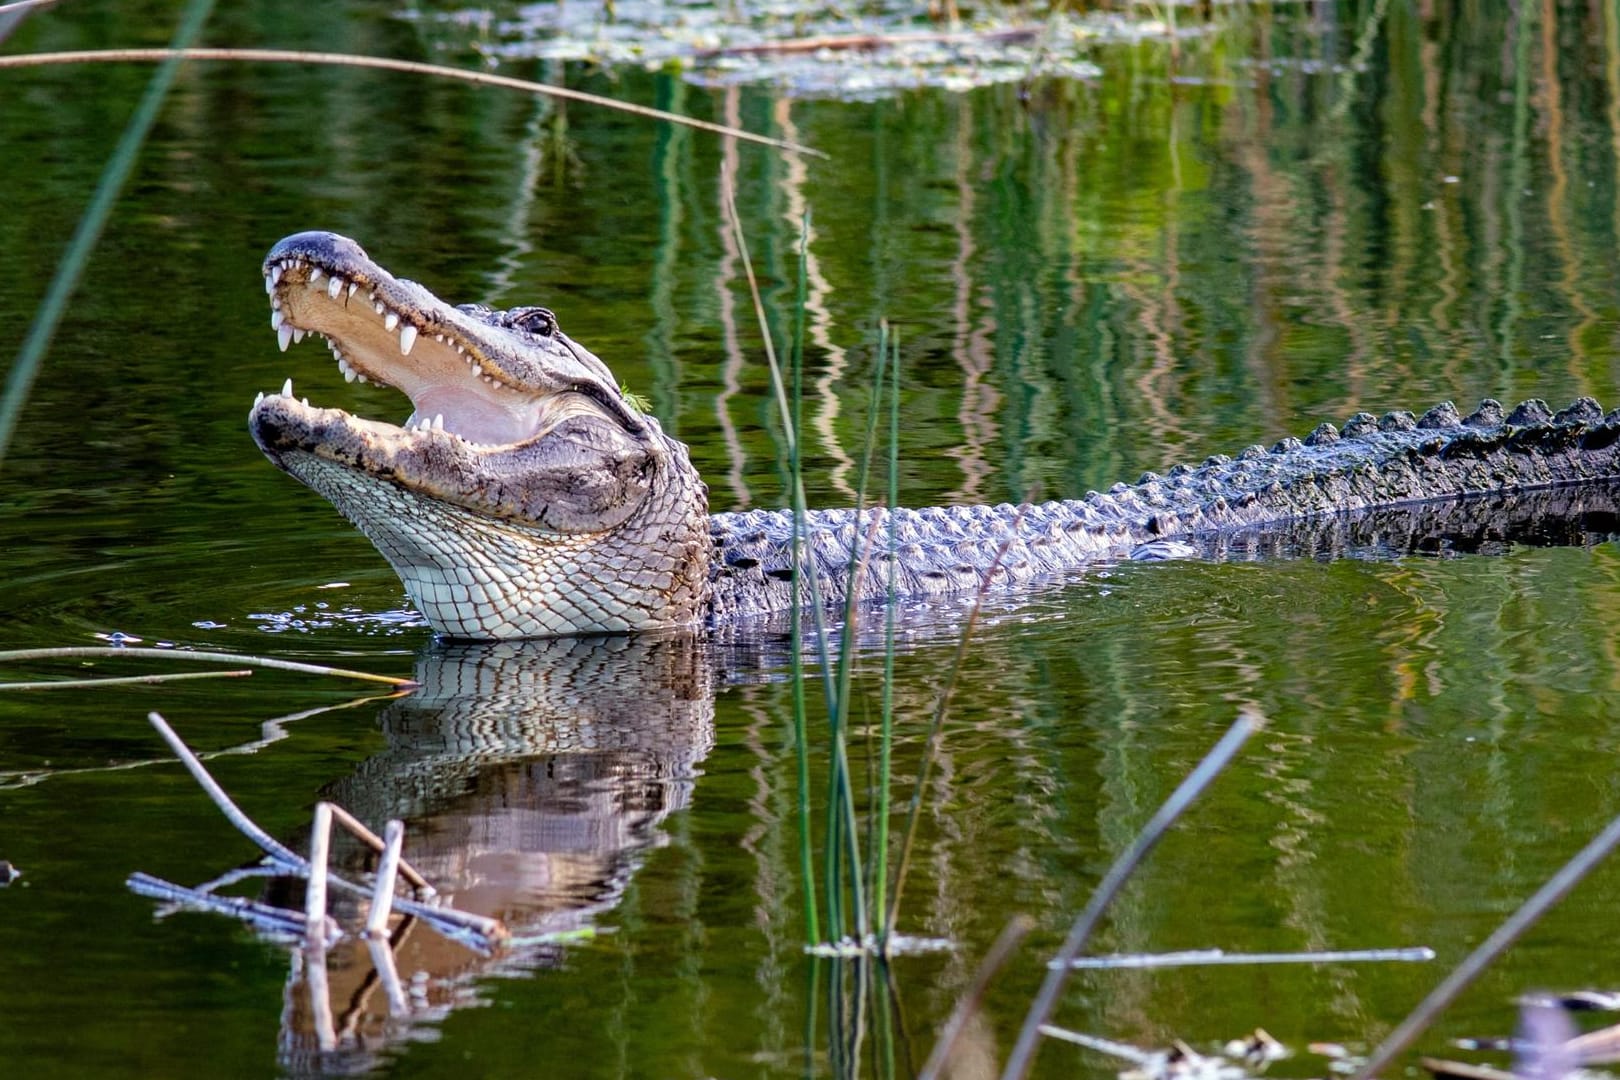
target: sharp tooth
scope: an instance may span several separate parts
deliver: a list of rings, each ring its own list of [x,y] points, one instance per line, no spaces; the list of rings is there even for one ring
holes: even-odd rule
[[[298,343],[302,341],[306,334],[305,330],[294,328],[293,331],[293,339],[294,343]]]
[[[271,296],[271,303],[273,310],[279,310],[283,307],[279,296]]]
[[[369,383],[369,379],[363,374],[357,372],[356,375],[357,380],[362,383]]]
[[[257,393],[254,403],[255,406],[261,402],[265,396],[262,391]]]
[[[373,303],[376,314],[383,315],[386,310],[385,305],[381,302],[375,300],[375,296],[373,293]]]
[[[400,347],[402,355],[409,355],[418,335],[417,329],[412,325],[407,325],[400,330]]]
[[[310,407],[309,398],[305,397],[301,399],[302,405],[306,408]]]
[[[433,418],[431,426],[433,430],[442,431],[444,428],[444,419],[441,412]]]
[[[284,269],[284,264],[277,264],[271,268],[268,278],[272,287],[280,282]]]
[[[384,320],[385,329],[389,332],[393,332],[399,324],[399,315],[391,311],[386,313]]]
[[[346,365],[344,365],[342,371],[345,381],[351,383],[355,381],[357,374],[354,370]]]
[[[327,289],[327,292],[330,299],[336,300],[339,294],[345,288],[345,282],[339,277],[334,275],[330,278]]]
[[[324,275],[320,267],[311,267],[308,279],[308,284],[313,285],[319,281]]]
[[[292,381],[289,376],[285,381],[280,396],[291,398],[293,392],[292,385]]]
[[[445,336],[441,333],[436,333],[434,336],[436,342],[441,343],[445,343]]]
[[[282,312],[278,309],[273,309],[270,321],[271,329],[279,330],[283,322],[284,317]]]
[[[293,328],[284,322],[276,331],[280,350],[284,352],[287,350],[291,342],[293,334]]]
[[[352,298],[356,292],[358,287],[356,282],[350,282],[347,288],[347,295]]]
[[[264,280],[266,295],[273,295],[275,284],[270,275],[266,273]]]

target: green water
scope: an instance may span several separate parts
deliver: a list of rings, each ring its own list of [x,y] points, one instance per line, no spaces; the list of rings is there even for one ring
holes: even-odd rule
[[[736,162],[739,206],[776,327],[789,327],[800,221],[813,215],[805,445],[812,504],[849,501],[880,318],[899,327],[905,370],[902,499],[911,504],[1064,496],[1368,411],[1495,398],[1618,397],[1620,31],[1605,5],[1431,6],[1398,1],[1231,13],[1172,62],[1163,42],[1098,47],[1099,80],[905,95],[870,104],[791,100],[766,87],[705,91],[665,75],[515,63],[506,70],[804,141],[831,155],[816,162],[595,109],[402,76],[288,66],[196,65],[184,70],[61,329],[0,474],[0,647],[96,643],[105,635],[332,662],[429,681],[416,699],[352,704],[365,688],[266,671],[238,680],[0,697],[0,853],[25,875],[0,893],[0,1059],[8,1076],[268,1075],[378,1068],[397,1075],[793,1076],[854,1059],[867,1075],[910,1075],[1005,921],[1025,912],[1037,925],[967,1034],[966,1063],[1003,1061],[1054,946],[1113,858],[1241,708],[1262,712],[1270,726],[1166,840],[1109,913],[1093,951],[1434,948],[1436,963],[1078,973],[1056,1017],[1063,1026],[1155,1049],[1178,1037],[1206,1049],[1262,1026],[1301,1053],[1274,1073],[1322,1075],[1313,1040],[1366,1050],[1620,807],[1611,761],[1620,706],[1620,553],[1612,546],[1514,549],[1496,557],[1127,565],[993,605],[965,666],[924,813],[901,925],[956,949],[897,961],[883,976],[887,1004],[829,1032],[836,969],[804,957],[786,649],[782,640],[596,642],[469,656],[436,651],[390,570],[326,503],[265,463],[244,430],[253,395],[292,379],[310,399],[396,420],[409,409],[390,391],[347,385],[316,346],[276,352],[257,264],[275,238],[306,227],[350,233],[388,266],[458,300],[546,303],[692,446],[716,509],[779,505],[778,457],[757,327],[719,201],[721,161]],[[400,949],[401,976],[424,972],[410,1020],[390,1020],[362,949],[334,953],[331,978],[343,1049],[320,1057],[289,951],[212,915],[165,918],[122,884],[136,869],[194,885],[254,857],[162,750],[143,717],[156,708],[200,751],[273,741],[211,762],[220,780],[270,833],[299,843],[316,799],[336,797],[374,823],[400,815],[429,874],[530,935],[595,926],[596,939],[482,961],[419,930]],[[150,69],[103,65],[0,72],[0,345],[14,349]],[[1610,985],[1620,869],[1605,866],[1468,993],[1420,1046],[1511,1031],[1521,992]],[[338,49],[474,63],[386,4],[219,6],[207,43]],[[177,5],[83,1],[34,14],[4,42],[4,52],[164,43]],[[907,621],[896,677],[899,775],[910,775],[961,610],[945,605]],[[1112,1060],[1051,1043],[1042,1073],[1111,1075]],[[881,658],[869,649],[855,692],[875,716]],[[493,733],[477,755],[455,750],[469,726]],[[266,733],[267,720],[327,708]]]

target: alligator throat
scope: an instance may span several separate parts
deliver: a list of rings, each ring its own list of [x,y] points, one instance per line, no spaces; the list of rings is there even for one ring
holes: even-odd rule
[[[259,394],[248,420],[254,438],[272,462],[326,497],[379,548],[435,630],[454,638],[491,639],[709,626],[789,608],[796,588],[791,556],[792,516],[785,511],[708,515],[706,490],[682,445],[627,400],[606,364],[564,334],[548,309],[449,305],[415,282],[394,278],[347,237],[313,232],[289,236],[272,248],[263,265],[273,328],[283,351],[309,333],[323,336],[345,378],[390,386],[409,396],[414,410],[401,427],[295,399],[290,378],[278,394]],[[1022,506],[811,512],[804,557],[816,566],[823,603],[841,603],[851,588],[870,601],[886,596],[891,558],[901,596],[929,596],[1018,583],[1147,549],[1199,550],[1290,535],[1400,508],[1492,499],[1503,512],[1537,492],[1562,491],[1581,508],[1579,489],[1607,508],[1620,466],[1620,416],[1583,397],[1556,414],[1538,400],[1506,412],[1489,399],[1467,418],[1447,403],[1424,413],[1358,414],[1340,428],[1323,424],[1306,439],[1256,447],[1074,500]],[[852,573],[852,554],[871,544],[872,571]]]

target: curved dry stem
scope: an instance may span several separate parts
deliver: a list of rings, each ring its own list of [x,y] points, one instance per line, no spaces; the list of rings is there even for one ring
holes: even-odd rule
[[[678,124],[786,151],[828,159],[827,154],[805,146],[682,115],[554,85],[442,65],[366,55],[298,50],[224,48],[190,48],[174,50],[159,48],[128,48],[122,49],[65,51],[0,57],[0,68],[99,62],[161,62],[177,57],[185,60],[312,64],[376,69],[454,79],[478,85],[505,88],[608,108],[652,119]]]
[[[384,683],[404,689],[413,689],[418,685],[413,680],[334,667],[252,655],[201,651],[113,646],[70,646],[0,651],[0,663],[62,658],[107,658],[182,659],[207,663],[227,663]]]

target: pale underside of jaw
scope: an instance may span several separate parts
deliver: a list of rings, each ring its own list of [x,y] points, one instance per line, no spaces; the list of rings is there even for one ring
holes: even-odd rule
[[[264,280],[272,305],[271,323],[283,351],[310,332],[324,337],[346,381],[359,381],[394,387],[409,396],[415,409],[403,425],[406,432],[444,432],[476,445],[501,446],[522,442],[539,435],[547,421],[547,398],[516,390],[490,374],[454,332],[418,326],[407,313],[393,309],[377,291],[296,258],[287,258],[269,267]],[[281,396],[292,398],[291,378],[282,387]]]

